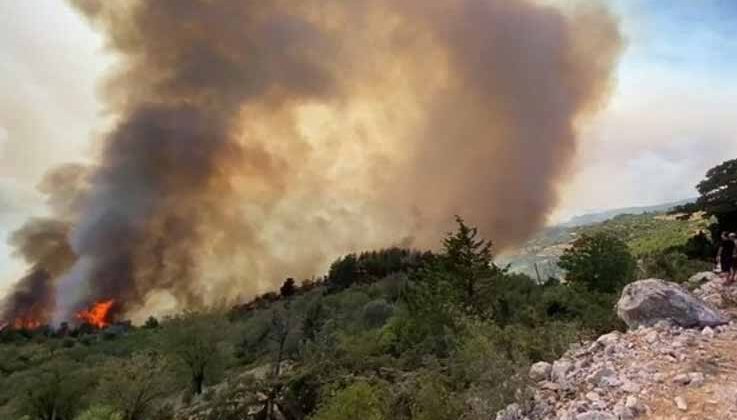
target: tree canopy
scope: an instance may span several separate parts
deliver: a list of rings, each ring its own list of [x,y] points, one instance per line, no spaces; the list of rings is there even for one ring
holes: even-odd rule
[[[566,250],[560,260],[559,266],[567,271],[566,280],[573,284],[579,284],[593,291],[608,293],[616,292],[627,283],[633,280],[636,267],[636,262],[626,243],[611,235],[604,233],[598,233],[593,235],[584,235],[575,240],[571,248]]]
[[[714,230],[717,235],[724,230],[737,231],[737,159],[732,159],[724,162],[708,170],[705,177],[696,187],[700,195],[695,203],[678,208],[677,210],[691,214],[698,211],[704,211],[707,216],[713,216],[718,220]]]

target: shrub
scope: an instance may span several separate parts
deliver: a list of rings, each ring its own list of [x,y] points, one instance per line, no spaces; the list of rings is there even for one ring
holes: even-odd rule
[[[394,310],[393,306],[389,304],[383,299],[377,299],[366,304],[363,308],[363,312],[362,316],[364,325],[369,328],[375,328],[384,325],[388,319],[392,316]]]
[[[314,415],[309,418],[312,420],[347,420],[351,419],[372,420],[385,420],[387,395],[381,387],[361,381],[362,382],[356,382],[338,391],[319,406],[318,410]]]
[[[317,375],[312,372],[304,372],[290,379],[286,386],[284,395],[284,399],[291,412],[293,418],[304,418],[316,410],[319,399],[319,394],[321,386]]]
[[[81,367],[65,360],[58,360],[53,363],[33,371],[28,372],[28,380],[19,384],[22,389],[19,414],[28,416],[32,419],[73,419],[82,407],[82,397],[89,385],[88,381],[79,374]]]
[[[681,283],[687,281],[692,275],[702,271],[709,271],[713,268],[711,263],[699,260],[695,260],[689,259],[685,254],[673,250],[651,254],[643,257],[641,266],[644,276],[650,278],[658,278]]]
[[[139,353],[128,359],[115,359],[108,362],[102,375],[99,392],[103,399],[121,415],[123,420],[141,420],[149,418],[158,403],[174,389],[172,377],[169,370],[169,361],[162,356],[154,353],[147,354]]]
[[[452,390],[446,379],[436,373],[429,373],[419,379],[419,387],[413,398],[411,405],[411,418],[414,420],[455,420],[460,418],[463,411],[463,403]]]
[[[602,334],[615,329],[623,329],[624,326],[617,316],[613,308],[620,294],[598,292],[589,290],[580,285],[570,284],[561,284],[559,285],[545,287],[538,301],[541,310],[549,321],[560,321],[578,324],[582,335],[591,334]]]
[[[504,331],[486,324],[473,323],[468,326],[468,332],[453,359],[451,380],[455,383],[464,383],[469,385],[465,392],[468,397],[463,400],[482,400],[483,404],[476,404],[467,417],[476,418],[493,418],[496,412],[513,402],[521,399],[520,392],[526,389],[528,367],[529,363],[523,352],[516,352],[513,347],[509,348],[514,341],[508,336],[504,337]]]
[[[74,419],[77,420],[123,420],[123,416],[117,411],[113,408],[108,406],[95,405],[86,410],[81,414]]]
[[[337,356],[341,365],[350,369],[358,371],[368,368],[377,367],[374,358],[383,355],[385,352],[384,343],[381,339],[381,331],[375,329],[349,334],[351,333],[342,332],[337,334]]]

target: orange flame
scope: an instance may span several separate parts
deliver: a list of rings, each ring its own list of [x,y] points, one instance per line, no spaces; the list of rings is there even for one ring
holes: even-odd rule
[[[27,316],[22,316],[24,317],[19,317],[9,322],[4,321],[0,321],[0,332],[6,329],[15,330],[27,330],[29,331],[39,329],[43,325],[42,322],[34,318]]]
[[[94,303],[90,309],[81,311],[76,314],[76,318],[84,323],[89,324],[97,328],[103,328],[110,325],[110,312],[113,307],[115,302],[112,298],[108,300],[105,300]]]
[[[12,322],[13,329],[20,330],[33,330],[37,329],[41,327],[41,322],[32,318],[17,318]]]

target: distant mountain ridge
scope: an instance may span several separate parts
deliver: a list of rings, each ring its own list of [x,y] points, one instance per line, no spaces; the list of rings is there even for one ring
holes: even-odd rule
[[[665,213],[677,206],[693,201],[681,200],[657,205],[615,209],[578,216],[564,223],[545,228],[516,250],[499,256],[496,260],[499,265],[508,265],[514,271],[523,273],[533,278],[543,280],[550,277],[561,278],[565,275],[557,264],[560,257],[575,239],[581,235],[603,232],[613,235],[627,242],[635,256],[639,257],[657,249],[662,249],[683,244],[698,231],[707,228],[709,221],[698,218],[682,220],[670,217],[665,217]]]
[[[649,206],[630,207],[613,209],[599,212],[595,212],[573,217],[567,221],[557,225],[563,227],[574,227],[600,223],[613,218],[619,215],[626,214],[631,214],[636,215],[655,212],[659,213],[668,211],[678,206],[696,201],[696,197],[682,200]]]

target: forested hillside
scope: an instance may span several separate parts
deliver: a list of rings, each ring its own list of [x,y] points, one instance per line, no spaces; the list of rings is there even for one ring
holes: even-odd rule
[[[517,251],[503,256],[499,260],[499,264],[510,264],[511,269],[535,278],[539,275],[542,281],[552,276],[558,278],[564,276],[564,272],[557,266],[558,260],[563,253],[577,237],[603,232],[616,236],[627,243],[635,257],[641,261],[642,274],[646,274],[648,265],[651,273],[653,264],[664,264],[666,259],[678,267],[671,267],[669,274],[678,275],[680,280],[684,280],[689,274],[708,267],[702,264],[687,263],[688,258],[707,260],[713,256],[710,249],[704,248],[712,219],[699,215],[687,218],[662,212],[639,214],[622,214],[603,222],[574,227],[556,226],[545,229]],[[676,269],[685,268],[685,272],[678,274]],[[678,265],[688,265],[691,267],[682,267]],[[698,236],[701,231],[705,236]]]
[[[568,280],[562,284],[556,277],[540,282],[524,274],[516,274],[493,263],[493,245],[459,218],[457,230],[445,238],[439,252],[422,252],[395,248],[347,255],[335,261],[326,276],[315,281],[286,279],[280,289],[231,308],[213,308],[159,320],[153,317],[141,327],[119,322],[102,329],[86,324],[60,328],[10,329],[0,332],[0,418],[47,419],[226,419],[259,418],[334,420],[350,418],[379,419],[485,419],[520,397],[531,362],[558,358],[570,344],[622,326],[611,311],[620,289],[642,271],[664,269],[646,258],[653,253],[687,252],[688,236],[701,227],[704,221],[684,221],[660,215],[621,216],[605,223],[567,231],[551,231],[537,239],[540,250],[565,244],[562,238],[575,240],[560,251]]]

